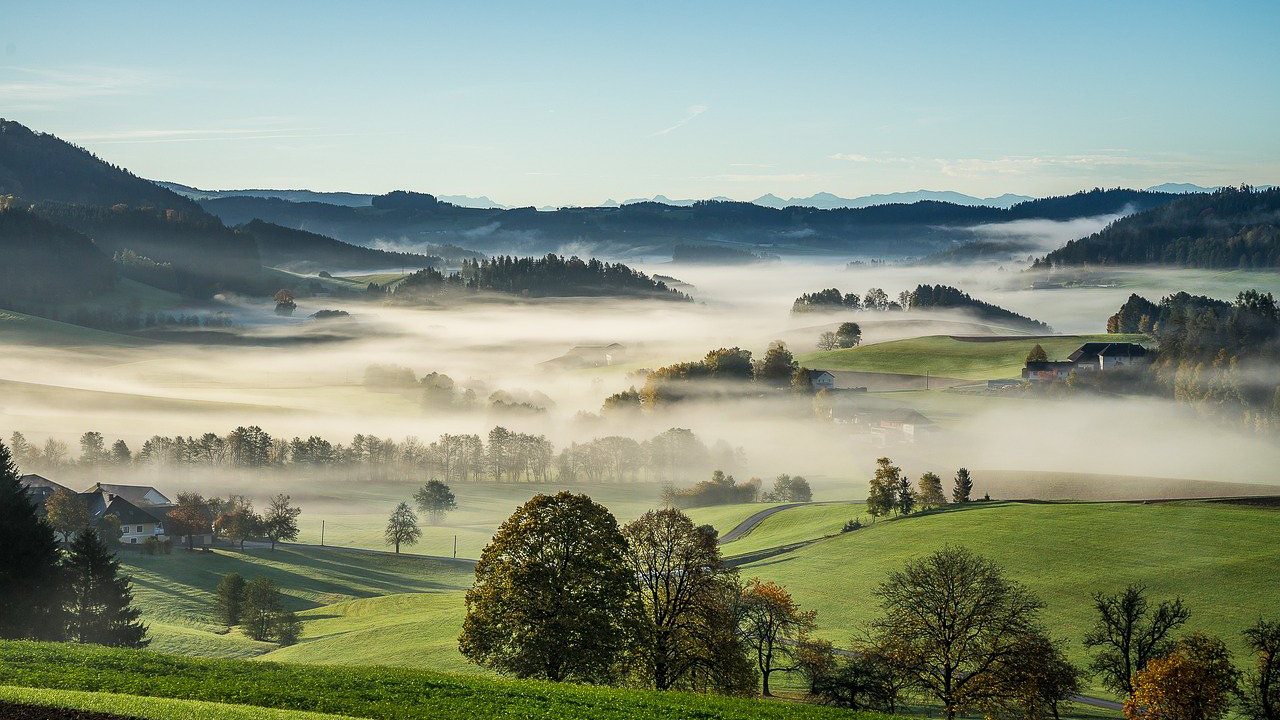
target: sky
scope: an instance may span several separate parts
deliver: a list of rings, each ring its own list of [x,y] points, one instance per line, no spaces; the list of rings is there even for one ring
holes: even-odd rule
[[[519,3],[342,2],[94,3],[0,0],[0,116],[68,139],[142,176],[207,188],[300,188],[378,193],[398,189],[489,197],[507,205],[584,205],[663,194],[671,198],[842,195],[933,189],[989,196],[1010,193],[1043,196],[1090,188],[1185,182],[1201,184],[1280,184],[1280,3],[775,2]]]

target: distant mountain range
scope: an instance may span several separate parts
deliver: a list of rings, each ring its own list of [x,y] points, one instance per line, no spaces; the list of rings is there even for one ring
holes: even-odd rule
[[[230,197],[252,197],[281,199],[292,202],[318,202],[349,207],[366,207],[371,205],[374,194],[306,190],[252,189],[226,190],[206,190],[167,181],[153,181],[158,185],[196,201]],[[462,207],[485,209],[509,209],[509,207],[495,202],[486,196],[475,197],[462,195],[439,195],[437,199]]]

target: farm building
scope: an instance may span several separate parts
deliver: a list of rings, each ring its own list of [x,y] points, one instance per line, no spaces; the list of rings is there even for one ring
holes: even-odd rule
[[[1023,379],[1033,382],[1040,382],[1067,378],[1072,371],[1079,373],[1111,371],[1124,366],[1146,364],[1150,358],[1150,352],[1140,344],[1125,342],[1090,342],[1082,345],[1064,361],[1028,361],[1022,372]]]

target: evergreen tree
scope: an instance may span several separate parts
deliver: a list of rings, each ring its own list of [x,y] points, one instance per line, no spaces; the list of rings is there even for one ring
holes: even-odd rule
[[[217,587],[215,594],[215,616],[219,622],[228,626],[232,626],[240,624],[243,609],[246,583],[243,577],[236,573],[231,573],[224,576]]]
[[[912,488],[909,480],[906,476],[902,476],[899,480],[897,488],[897,510],[903,516],[911,514],[915,509],[917,500],[916,495]]]
[[[59,640],[65,637],[59,552],[53,529],[38,517],[37,511],[18,480],[18,473],[7,447],[0,441],[0,548],[5,549],[0,554],[0,638]]]
[[[118,647],[144,648],[149,642],[146,636],[146,626],[139,622],[140,610],[132,606],[130,577],[119,575],[119,563],[109,551],[94,528],[88,527],[77,533],[70,546],[65,565],[67,571],[68,591],[70,601],[68,623],[69,636],[76,641]]]
[[[1037,343],[1031,350],[1026,358],[1026,362],[1043,362],[1048,360],[1047,353],[1041,345]]]
[[[961,468],[956,472],[952,498],[953,502],[958,503],[966,503],[971,501],[971,496],[973,485],[972,479],[969,471],[965,468]]]

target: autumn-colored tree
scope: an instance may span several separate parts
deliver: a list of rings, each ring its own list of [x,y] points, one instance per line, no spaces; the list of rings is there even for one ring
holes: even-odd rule
[[[406,502],[401,502],[395,509],[389,518],[384,534],[386,543],[394,546],[395,552],[399,554],[401,545],[411,545],[416,544],[422,534],[418,524],[418,518]]]
[[[1081,671],[1066,658],[1063,643],[1040,633],[1029,633],[1022,638],[1017,651],[1000,663],[997,681],[1002,687],[1002,692],[984,705],[985,715],[1025,720],[1040,720],[1046,717],[1058,718],[1072,697],[1081,692]]]
[[[211,533],[212,524],[206,501],[197,493],[182,493],[178,495],[176,506],[169,510],[164,520],[164,527],[168,535],[181,538],[185,537],[189,548],[194,548],[194,536]]]
[[[553,496],[538,494],[505,520],[477,563],[474,584],[465,597],[467,613],[458,645],[462,654],[478,664],[517,677],[603,682],[615,678],[623,655],[632,640],[637,580],[626,558],[627,544],[612,514],[585,495],[562,492]]]
[[[243,550],[245,541],[262,532],[263,519],[253,511],[252,505],[246,500],[238,500],[233,503],[216,518],[213,526],[216,532],[224,536]]]
[[[1244,632],[1246,641],[1256,657],[1256,666],[1245,676],[1241,696],[1244,713],[1253,720],[1280,720],[1280,621],[1260,620]]]
[[[297,308],[294,295],[290,289],[280,289],[274,295],[273,300],[276,304],[276,310],[277,314],[286,315],[291,315]]]
[[[919,488],[918,501],[921,508],[926,510],[945,506],[947,502],[940,477],[932,472],[925,472],[918,481]]]
[[[1047,354],[1043,347],[1039,344],[1036,344],[1026,358],[1026,362],[1043,362],[1048,360]]]
[[[1218,720],[1226,715],[1238,683],[1238,674],[1230,660],[1230,653],[1220,639],[1193,632],[1181,639],[1168,654],[1151,659],[1133,678],[1133,693],[1124,703],[1124,714],[1130,720]]]
[[[60,488],[47,498],[45,504],[46,520],[54,530],[61,534],[64,542],[68,542],[73,534],[88,526],[90,522],[90,515],[87,504],[84,499],[77,494],[65,488]]]
[[[873,478],[870,483],[870,489],[867,501],[868,512],[874,517],[888,515],[895,510],[897,506],[899,485],[902,478],[900,468],[893,465],[891,460],[887,457],[877,458],[877,468]]]
[[[772,673],[779,671],[791,671],[796,669],[796,651],[799,640],[816,626],[816,612],[801,610],[787,590],[779,584],[752,579],[748,583],[743,596],[743,633],[754,652],[762,681],[762,691],[765,696],[771,696],[769,681]]]
[[[755,364],[753,370],[755,380],[778,386],[784,386],[790,381],[798,366],[792,354],[780,340],[771,343],[762,359]]]
[[[791,389],[794,393],[807,395],[814,393],[814,387],[812,382],[810,369],[803,367],[797,367],[792,374],[791,379]]]
[[[628,544],[628,562],[638,582],[639,625],[630,661],[639,680],[658,689],[697,689],[707,684],[714,691],[730,694],[755,691],[756,680],[738,631],[735,596],[736,572],[723,564],[714,528],[696,525],[677,508],[647,512],[622,530]]]
[[[875,592],[880,599],[883,615],[873,623],[876,646],[892,648],[894,660],[918,690],[942,704],[947,719],[952,720],[958,712],[979,708],[1008,694],[1001,681],[1001,667],[1019,656],[1025,637],[1040,633],[1039,614],[1044,605],[1022,585],[1007,578],[999,565],[964,548],[947,547],[894,572]]]

